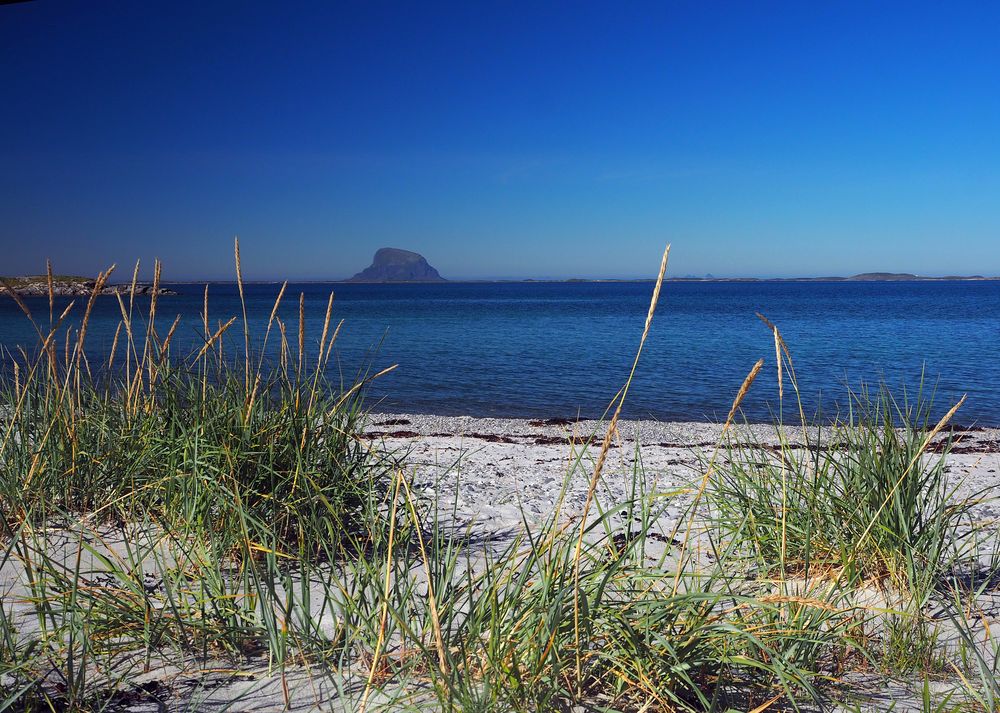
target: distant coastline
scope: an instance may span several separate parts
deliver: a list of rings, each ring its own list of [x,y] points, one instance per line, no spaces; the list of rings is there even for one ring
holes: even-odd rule
[[[852,276],[794,277],[703,277],[690,276],[668,277],[669,282],[728,282],[751,283],[794,282],[971,282],[1000,281],[1000,276],[924,276],[905,273],[864,273]],[[294,284],[432,284],[440,286],[450,284],[537,284],[608,283],[640,283],[655,282],[653,278],[577,278],[465,279],[452,279],[435,282],[421,280],[405,281],[366,281],[350,278],[346,279],[322,279],[288,280]],[[233,280],[161,280],[162,285],[211,284],[234,284]],[[282,280],[245,280],[245,284],[282,284]]]
[[[793,277],[702,277],[690,276],[670,277],[667,281],[695,283],[812,283],[901,282],[985,282],[1000,281],[1000,276],[923,276],[906,273],[863,273],[855,276]],[[484,284],[590,284],[599,283],[626,284],[655,282],[650,278],[578,278],[468,279],[444,280],[432,282],[421,280],[366,281],[351,278],[347,279],[329,279],[289,280],[293,284],[369,284],[378,285],[401,284],[413,285]],[[43,296],[49,294],[46,276],[0,277],[19,296]],[[59,296],[80,296],[92,294],[94,278],[58,276],[54,281],[54,295]],[[234,280],[161,280],[159,294],[165,296],[174,294],[169,285],[227,285],[236,284]],[[130,293],[130,284],[112,284],[106,286],[100,294]],[[136,294],[151,294],[152,285],[142,282],[136,284]],[[280,285],[282,280],[244,280],[245,284]],[[0,292],[6,291],[0,286]]]
[[[684,277],[670,278],[676,281],[703,282],[931,282],[954,281],[1000,281],[1000,277],[993,277],[977,275],[969,276],[924,276],[906,273],[863,273],[847,277],[840,276],[773,278],[737,277],[722,278],[712,277]]]
[[[34,276],[0,277],[0,293],[9,291],[20,297],[55,296],[63,297],[68,296],[74,297],[89,296],[97,289],[97,279],[85,276],[53,275],[50,280],[49,275],[32,275]],[[148,296],[154,294],[165,297],[177,293],[161,285],[156,287],[147,282],[137,282],[134,284],[103,284],[97,293],[101,295],[132,294]]]

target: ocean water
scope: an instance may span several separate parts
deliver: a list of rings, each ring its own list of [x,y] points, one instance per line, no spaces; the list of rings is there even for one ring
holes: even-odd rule
[[[665,419],[724,419],[737,389],[754,362],[762,356],[767,364],[743,407],[750,420],[765,420],[778,408],[773,340],[769,331],[754,315],[760,311],[778,325],[791,351],[808,412],[844,410],[848,388],[884,380],[899,394],[934,389],[936,411],[941,414],[965,393],[969,398],[956,420],[963,424],[1000,425],[1000,282],[816,282],[786,283],[666,282],[625,411],[626,417]],[[360,370],[398,364],[397,370],[373,383],[366,397],[373,410],[524,417],[598,416],[625,381],[640,337],[653,283],[471,283],[374,285],[309,283],[289,286],[280,314],[294,333],[299,292],[305,295],[308,342],[316,345],[329,291],[335,291],[334,320],[344,320],[330,376],[351,383]],[[204,341],[200,322],[204,285],[173,285],[180,295],[160,298],[158,321],[161,334],[177,314],[181,317],[171,351],[176,357],[197,350]],[[88,330],[87,347],[91,358],[107,357],[120,316],[115,298],[100,297]],[[11,299],[0,300],[0,345],[9,350],[37,342],[32,327]],[[247,285],[248,314],[253,334],[262,335],[280,285],[276,284]],[[242,312],[235,284],[212,284],[208,290],[212,325]],[[28,306],[40,321],[48,323],[47,299],[32,298]],[[243,340],[238,322],[230,331],[229,354],[236,355]],[[85,299],[80,299],[75,311],[78,319]]]

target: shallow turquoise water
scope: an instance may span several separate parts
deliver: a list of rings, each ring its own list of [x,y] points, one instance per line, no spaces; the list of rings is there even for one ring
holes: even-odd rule
[[[757,358],[764,357],[768,365],[743,407],[749,419],[764,419],[778,406],[771,333],[753,315],[759,310],[778,325],[790,345],[810,413],[821,405],[827,413],[845,405],[845,386],[884,379],[897,389],[916,389],[925,368],[928,386],[937,386],[936,407],[940,413],[965,392],[970,396],[958,419],[963,423],[1000,424],[1000,282],[868,283],[666,283],[626,411],[627,416],[666,419],[723,418],[740,383]],[[368,402],[380,410],[504,416],[598,416],[625,379],[640,336],[653,284],[649,283],[450,283],[431,285],[290,284],[281,313],[292,331],[297,321],[298,293],[305,293],[310,341],[316,343],[329,290],[335,290],[334,319],[345,319],[333,368],[348,382],[369,361],[377,368],[398,362],[400,368],[371,386]],[[177,285],[178,296],[161,298],[159,322],[164,332],[176,314],[182,315],[172,353],[181,356],[201,346],[202,285]],[[88,333],[88,353],[106,357],[119,317],[116,299],[99,299]],[[34,344],[33,330],[12,300],[0,301],[0,345]],[[252,332],[262,334],[279,285],[248,285],[248,306]],[[215,284],[209,288],[212,323],[241,313],[235,285]],[[40,320],[48,322],[47,299],[30,299],[29,306]],[[242,339],[238,325],[233,327],[230,353],[235,356]]]

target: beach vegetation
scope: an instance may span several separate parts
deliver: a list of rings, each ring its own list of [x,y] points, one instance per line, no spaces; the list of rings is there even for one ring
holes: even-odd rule
[[[363,371],[350,384],[330,382],[328,365],[340,330],[329,299],[319,340],[307,346],[302,299],[296,325],[281,321],[282,286],[263,334],[251,336],[246,313],[213,321],[207,288],[199,350],[177,355],[169,347],[178,322],[164,321],[157,302],[158,266],[150,295],[117,294],[122,320],[114,344],[100,365],[87,359],[87,318],[109,274],[100,275],[78,321],[52,312],[41,320],[11,291],[38,333],[39,344],[9,356],[0,389],[0,710],[107,710],[139,697],[170,698],[165,671],[208,677],[219,671],[276,680],[284,705],[290,705],[295,675],[324,680],[330,709],[484,711],[700,711],[798,709],[850,705],[836,685],[850,672],[868,670],[955,677],[961,690],[947,701],[985,710],[996,703],[996,655],[988,653],[970,603],[992,586],[997,558],[969,575],[965,569],[989,534],[975,514],[984,494],[963,495],[946,475],[947,427],[958,405],[933,422],[929,401],[898,404],[887,390],[856,394],[847,418],[830,423],[775,423],[778,447],[762,448],[741,436],[740,405],[763,371],[760,360],[737,391],[720,440],[690,484],[667,491],[650,488],[640,457],[633,459],[628,497],[616,498],[603,488],[608,457],[651,324],[667,264],[665,252],[632,368],[598,431],[577,439],[554,509],[541,523],[528,522],[507,540],[482,544],[471,527],[455,529],[441,501],[417,488],[406,461],[363,438],[365,386],[384,372]],[[775,340],[781,401],[786,377],[798,393],[790,351],[771,324]],[[571,484],[587,484],[583,502],[570,501]],[[274,361],[263,358],[269,339],[279,343]],[[925,710],[936,709],[924,685]],[[243,292],[237,243],[237,282]]]

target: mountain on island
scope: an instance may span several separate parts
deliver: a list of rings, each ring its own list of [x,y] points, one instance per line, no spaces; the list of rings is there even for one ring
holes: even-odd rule
[[[346,281],[350,282],[445,282],[436,269],[431,266],[423,256],[415,252],[394,248],[380,248],[375,254],[371,265]]]
[[[908,273],[873,272],[857,274],[846,279],[853,281],[913,281],[923,279],[919,276],[914,274]]]
[[[987,279],[980,275],[966,276],[955,276],[931,277],[921,276],[909,273],[897,273],[876,272],[872,273],[862,273],[853,276],[847,279],[854,281],[936,281],[940,280],[944,281],[959,280],[982,280]]]

